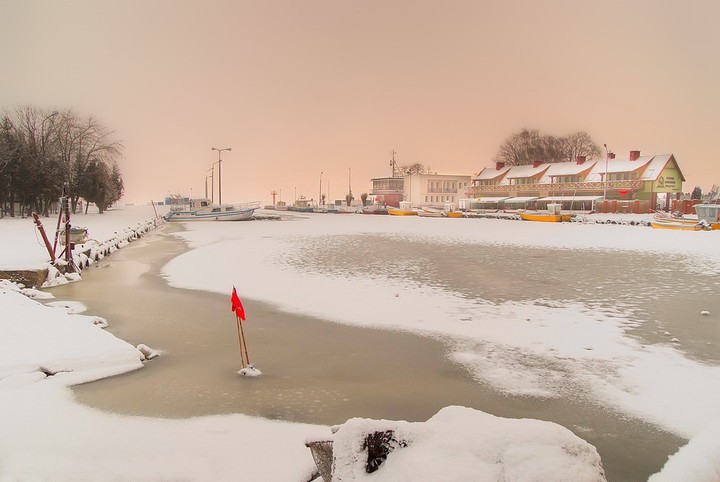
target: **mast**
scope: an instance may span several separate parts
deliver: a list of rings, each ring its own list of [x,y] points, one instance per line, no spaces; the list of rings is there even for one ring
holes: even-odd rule
[[[394,156],[396,152],[397,151],[393,150],[391,152],[392,158],[390,162],[390,165],[392,169],[392,172],[391,177],[396,177],[396,164]]]

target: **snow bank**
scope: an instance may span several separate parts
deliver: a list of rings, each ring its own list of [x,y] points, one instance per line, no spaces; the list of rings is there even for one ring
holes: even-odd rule
[[[461,482],[472,480],[507,482],[514,481],[541,481],[596,482],[605,480],[600,457],[595,448],[563,427],[550,422],[501,418],[479,411],[463,407],[451,406],[442,409],[426,422],[416,423],[361,419],[352,419],[340,426],[332,438],[334,455],[333,481],[371,480],[376,481],[431,481]],[[368,434],[383,433],[392,430],[392,437],[385,445],[392,449],[376,471],[368,475],[368,454],[374,452],[364,443]]]
[[[102,330],[96,318],[71,314],[65,309],[59,309],[45,306],[25,296],[19,291],[0,287],[0,311],[3,315],[0,319],[0,338],[3,348],[0,352],[0,387],[13,386],[48,378],[65,386],[90,381],[141,368],[142,364],[138,351],[131,345]]]

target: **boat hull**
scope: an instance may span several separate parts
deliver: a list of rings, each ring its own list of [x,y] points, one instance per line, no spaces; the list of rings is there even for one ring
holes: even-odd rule
[[[715,230],[720,229],[720,224],[718,223],[705,225],[705,226],[698,223],[690,223],[681,221],[665,220],[660,220],[656,219],[651,222],[652,228],[658,229],[677,230],[694,231]]]
[[[532,214],[528,213],[519,213],[519,215],[522,220],[544,222],[569,222],[571,219],[571,215],[565,214],[554,214],[536,213]]]
[[[255,209],[249,209],[247,210],[233,211],[214,213],[199,213],[188,211],[171,212],[166,215],[166,221],[171,222],[204,221],[242,221],[252,219]]]
[[[388,213],[389,215],[400,216],[415,216],[419,214],[415,211],[401,210],[388,209]]]

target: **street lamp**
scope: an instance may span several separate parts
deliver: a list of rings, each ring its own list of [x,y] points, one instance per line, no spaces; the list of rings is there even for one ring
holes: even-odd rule
[[[604,178],[604,195],[603,197],[605,202],[607,199],[607,195],[608,173],[608,168],[609,152],[607,146],[607,144],[603,144],[606,151],[605,175]]]
[[[323,171],[321,171],[320,176],[319,196],[318,201],[318,207],[320,207],[320,203],[322,202],[322,179]]]
[[[218,151],[218,161],[217,161],[219,169],[219,182],[218,180],[219,188],[219,203],[217,204],[222,204],[221,189],[221,152],[224,151],[230,151],[233,149],[229,148],[217,148],[213,147],[210,149],[217,151]]]
[[[209,172],[211,173],[210,177],[211,181],[211,189],[215,190],[214,189],[214,167],[210,169],[209,168],[206,172],[205,185],[205,197],[207,200],[207,180],[208,178],[207,173]]]

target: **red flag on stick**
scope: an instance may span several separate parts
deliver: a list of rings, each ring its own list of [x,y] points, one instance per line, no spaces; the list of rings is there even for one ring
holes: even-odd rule
[[[231,297],[232,311],[236,313],[236,316],[240,318],[241,320],[245,320],[245,311],[240,299],[237,294],[235,287],[233,287],[232,293]]]

